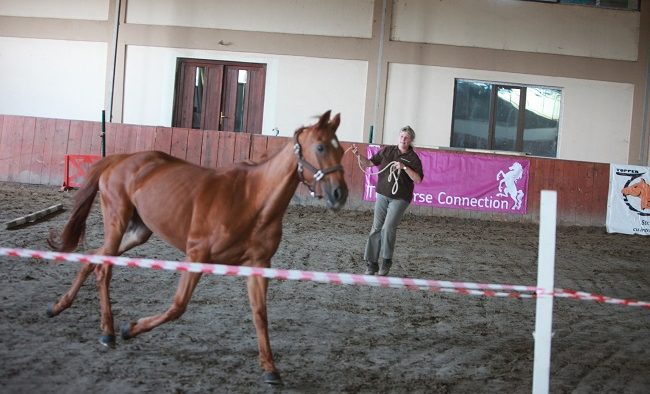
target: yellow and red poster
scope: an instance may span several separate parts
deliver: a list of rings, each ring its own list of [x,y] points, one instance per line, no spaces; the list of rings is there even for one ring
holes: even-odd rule
[[[610,178],[606,224],[607,232],[616,233],[650,235],[650,167],[610,164]]]

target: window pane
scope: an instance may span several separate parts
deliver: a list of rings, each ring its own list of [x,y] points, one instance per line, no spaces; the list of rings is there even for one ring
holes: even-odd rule
[[[246,86],[248,79],[248,74],[247,70],[238,70],[238,75],[237,92],[235,106],[235,120],[234,131],[239,132],[244,131],[244,121],[245,99]]]
[[[556,157],[560,109],[561,107],[561,91],[558,89],[540,88],[527,88],[526,102],[525,125],[523,140],[523,151],[537,156]]]
[[[195,82],[194,93],[193,106],[192,129],[201,129],[201,122],[203,107],[203,91],[205,84],[205,67],[196,67],[195,73]]]
[[[517,128],[519,112],[520,88],[506,87],[497,87],[497,97],[495,122],[495,140],[493,149],[497,150],[512,151],[516,151],[516,144]]]
[[[480,81],[456,80],[451,142],[450,147],[503,150],[516,152],[520,151],[517,141],[522,142],[521,152],[538,156],[556,157],[561,103],[561,89],[498,85]],[[525,110],[523,114],[523,125],[519,124],[520,110]],[[493,140],[489,134],[491,127],[495,130]],[[525,103],[520,98],[526,88]],[[490,110],[494,110],[494,116],[490,116]],[[495,103],[489,102],[493,96]]]
[[[566,4],[570,4],[589,5],[593,5],[593,6],[597,5],[597,0],[560,0],[560,3]]]
[[[599,5],[600,7],[621,8],[621,9],[638,10],[639,8],[639,4],[638,0],[600,0]]]
[[[456,80],[456,86],[454,108],[453,123],[451,147],[488,149],[488,140],[490,100],[491,85],[483,82],[468,81]]]
[[[639,10],[639,0],[559,0],[559,3],[566,4],[572,4],[585,5],[608,8],[612,8],[632,10]]]

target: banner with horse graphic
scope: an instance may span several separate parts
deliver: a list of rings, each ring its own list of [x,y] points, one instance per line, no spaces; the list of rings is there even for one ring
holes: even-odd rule
[[[610,179],[607,210],[606,225],[607,232],[644,235],[650,235],[650,167],[610,164]]]
[[[502,213],[525,214],[527,210],[527,194],[530,164],[529,160],[509,157],[482,156],[444,152],[416,151],[422,162],[424,177],[421,183],[415,185],[412,204],[440,208],[460,209]],[[376,166],[366,171],[363,200],[368,201],[375,201],[375,188],[378,176],[369,174],[377,171]],[[372,157],[381,147],[376,145],[369,145],[367,149],[367,157]]]

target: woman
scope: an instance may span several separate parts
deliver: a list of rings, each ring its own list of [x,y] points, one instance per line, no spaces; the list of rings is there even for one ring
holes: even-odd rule
[[[413,197],[414,185],[420,183],[424,175],[421,162],[411,145],[415,138],[415,133],[409,125],[400,129],[398,145],[385,146],[369,159],[361,156],[355,144],[352,150],[362,166],[367,167],[379,166],[381,172],[378,177],[373,224],[366,244],[364,256],[367,267],[365,274],[370,275],[377,273],[382,276],[386,276],[391,268],[396,236],[396,229]],[[392,166],[394,169],[388,168],[384,171],[387,166]],[[382,261],[378,264],[380,256]]]

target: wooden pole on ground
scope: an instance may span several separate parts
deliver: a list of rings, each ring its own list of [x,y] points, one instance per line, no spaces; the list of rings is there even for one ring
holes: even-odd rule
[[[48,215],[58,211],[63,208],[63,204],[57,204],[47,208],[30,214],[22,217],[20,217],[5,223],[6,230],[23,224],[24,224],[36,221]]]

